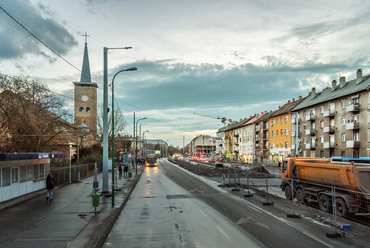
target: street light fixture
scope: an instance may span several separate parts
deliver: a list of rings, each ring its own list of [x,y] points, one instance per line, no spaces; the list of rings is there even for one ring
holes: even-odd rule
[[[112,80],[112,119],[112,206],[114,206],[114,194],[115,190],[114,179],[114,164],[115,166],[114,153],[114,80],[117,75],[118,74],[125,71],[134,71],[138,69],[135,67],[130,67],[130,68],[118,71],[114,76]]]
[[[71,183],[71,157],[72,147],[73,143],[68,143],[68,144],[70,148],[70,156],[69,171],[69,183]]]
[[[108,138],[108,50],[117,49],[132,49],[132,47],[111,48],[105,47],[103,49],[104,60],[103,73],[103,129],[103,156],[102,160],[103,164],[102,163],[103,169],[103,189],[102,193],[108,193]]]
[[[147,153],[145,151],[145,135],[144,137],[145,132],[150,132],[148,131],[144,131],[143,134],[143,149],[144,153]],[[146,155],[147,154],[145,154],[145,155]],[[145,159],[145,156],[144,157]]]
[[[135,135],[134,140],[134,165],[136,169],[136,176],[137,174],[137,170],[136,155],[136,148],[137,144],[136,140],[137,134],[137,127],[138,123],[140,120],[144,120],[148,118],[145,117],[143,118],[141,118],[136,121],[136,126],[134,126],[134,137]]]

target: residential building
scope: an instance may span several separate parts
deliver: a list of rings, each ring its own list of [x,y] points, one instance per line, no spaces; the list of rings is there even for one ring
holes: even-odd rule
[[[270,147],[269,157],[269,161],[275,163],[282,162],[284,158],[291,155],[291,151],[292,147],[291,140],[292,135],[295,135],[295,130],[292,130],[292,121],[295,123],[295,119],[292,120],[290,111],[293,108],[305,99],[300,96],[299,99],[295,100],[294,97],[291,102],[290,100],[276,111],[270,115],[269,120],[270,126],[269,124],[270,129],[269,134],[270,140],[269,149]]]
[[[369,126],[370,80],[370,75],[362,76],[362,70],[358,69],[356,79],[346,82],[346,77],[340,77],[339,84],[334,80],[331,87],[327,87],[321,92],[316,92],[315,87],[304,100],[291,110],[292,114],[297,114],[296,120],[301,120],[298,124],[298,132],[299,136],[295,136],[295,141],[291,144],[300,144],[295,147],[295,154],[292,150],[292,155],[315,157],[347,156],[354,157],[369,157],[369,141],[370,135]]]
[[[256,161],[261,162],[268,162],[269,160],[269,118],[274,112],[270,111],[269,114],[266,110],[255,122],[255,137],[256,141],[255,156]]]
[[[190,145],[193,156],[196,155],[210,155],[215,153],[216,149],[216,137],[212,137],[209,135],[204,135],[203,134],[196,136],[190,143]]]

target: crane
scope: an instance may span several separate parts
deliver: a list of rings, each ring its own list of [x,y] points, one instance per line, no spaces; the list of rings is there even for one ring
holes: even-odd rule
[[[220,119],[221,121],[224,125],[225,127],[226,125],[227,120],[229,123],[229,124],[233,122],[232,119],[228,119],[225,117],[216,116],[212,115],[203,114],[201,113],[193,112],[193,114],[202,116],[211,118]]]

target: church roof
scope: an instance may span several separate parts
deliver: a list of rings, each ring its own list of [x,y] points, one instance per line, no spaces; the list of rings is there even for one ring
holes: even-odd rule
[[[83,61],[82,69],[80,82],[87,82],[91,83],[91,77],[89,61],[87,45],[87,43],[85,43],[85,45]]]

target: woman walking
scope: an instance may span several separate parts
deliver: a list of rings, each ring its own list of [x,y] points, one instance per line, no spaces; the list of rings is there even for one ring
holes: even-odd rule
[[[46,186],[47,192],[46,201],[48,201],[50,197],[50,202],[52,201],[53,191],[55,185],[55,181],[54,178],[53,178],[51,173],[49,173],[46,179]]]

